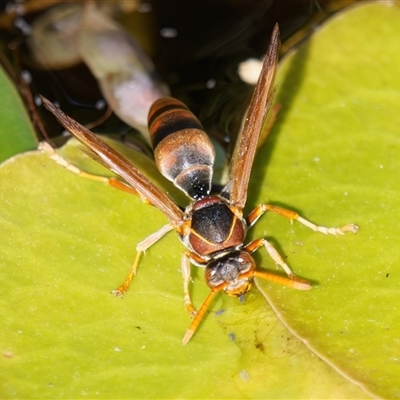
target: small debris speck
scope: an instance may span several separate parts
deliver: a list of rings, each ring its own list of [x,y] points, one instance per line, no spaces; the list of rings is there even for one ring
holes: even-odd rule
[[[241,370],[239,373],[239,377],[245,382],[249,381],[250,377],[249,373],[245,370]]]

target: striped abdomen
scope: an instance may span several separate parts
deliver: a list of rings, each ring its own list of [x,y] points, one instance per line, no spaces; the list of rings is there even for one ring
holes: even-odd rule
[[[214,147],[199,121],[185,105],[177,99],[166,97],[156,101],[152,106],[149,112],[148,123],[149,130],[154,150],[157,167],[162,174],[190,197],[194,199],[200,199],[210,194],[215,152]]]

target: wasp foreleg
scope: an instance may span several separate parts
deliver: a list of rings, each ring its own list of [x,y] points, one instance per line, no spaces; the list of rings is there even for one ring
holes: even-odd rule
[[[288,277],[291,281],[295,281],[298,285],[293,287],[302,290],[307,290],[311,288],[311,284],[306,280],[300,278],[295,275],[290,268],[285,262],[281,255],[278,252],[266,239],[262,238],[254,241],[245,246],[244,250],[250,253],[254,252],[261,247],[264,246],[270,256],[274,261],[277,264],[285,271]],[[262,273],[255,274],[255,275],[261,277]],[[272,280],[272,279],[264,277],[262,278]],[[286,284],[283,281],[282,284]]]

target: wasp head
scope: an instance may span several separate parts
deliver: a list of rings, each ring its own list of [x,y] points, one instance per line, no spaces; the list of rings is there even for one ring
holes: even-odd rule
[[[256,265],[254,260],[249,253],[241,251],[236,251],[210,262],[207,267],[205,273],[205,279],[208,286],[214,291],[223,289],[226,294],[238,297],[248,292],[250,288]]]

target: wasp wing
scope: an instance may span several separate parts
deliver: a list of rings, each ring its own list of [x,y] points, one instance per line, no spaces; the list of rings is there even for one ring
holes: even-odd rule
[[[122,178],[138,192],[141,198],[146,200],[159,209],[169,220],[174,227],[182,226],[184,214],[172,199],[165,193],[154,185],[143,173],[128,160],[105,142],[79,123],[68,116],[48,100],[42,97],[45,106],[67,130],[71,132],[89,151],[87,153],[94,159],[108,168],[113,172]]]
[[[222,192],[222,195],[230,200],[231,205],[242,209],[245,205],[247,198],[247,190],[252,167],[260,133],[264,122],[272,103],[275,91],[274,83],[277,67],[280,43],[279,38],[279,28],[277,23],[273,30],[271,41],[264,60],[261,72],[248,109],[242,131],[238,138],[233,156],[229,168],[229,178],[228,183]]]

